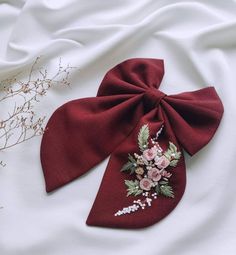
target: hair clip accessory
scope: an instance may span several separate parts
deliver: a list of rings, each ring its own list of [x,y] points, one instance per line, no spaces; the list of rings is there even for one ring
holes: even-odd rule
[[[164,74],[164,60],[135,58],[124,61],[108,71],[101,83],[96,97],[85,98],[71,101],[58,108],[51,117],[47,125],[41,144],[41,161],[45,179],[47,192],[52,191],[81,176],[110,155],[110,158],[102,182],[87,220],[87,225],[117,228],[140,228],[149,226],[159,221],[171,212],[179,202],[183,195],[186,183],[186,173],[183,149],[192,156],[209,142],[215,133],[223,114],[223,106],[214,88],[210,87],[191,92],[186,92],[175,95],[168,95],[158,90]]]

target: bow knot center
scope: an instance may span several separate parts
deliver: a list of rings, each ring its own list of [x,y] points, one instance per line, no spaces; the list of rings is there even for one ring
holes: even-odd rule
[[[144,104],[146,108],[147,106],[148,110],[149,110],[157,106],[160,102],[162,98],[166,96],[166,94],[165,94],[159,90],[155,88],[149,88],[149,90],[148,88],[144,94]]]

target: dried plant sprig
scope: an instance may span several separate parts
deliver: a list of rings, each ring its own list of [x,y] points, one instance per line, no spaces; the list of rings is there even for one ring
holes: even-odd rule
[[[23,80],[17,78],[18,74],[0,82],[0,91],[2,95],[0,98],[0,104],[7,103],[11,106],[12,104],[12,109],[9,110],[8,115],[4,117],[0,117],[0,151],[2,151],[22,143],[34,137],[42,135],[44,131],[44,123],[46,116],[36,116],[34,109],[35,103],[39,102],[41,97],[46,95],[48,90],[53,86],[57,85],[70,86],[69,78],[72,67],[68,63],[65,67],[62,63],[60,58],[58,68],[54,74],[49,74],[47,68],[38,68],[40,57],[37,57],[30,69],[27,79],[22,81]],[[0,166],[6,165],[1,161]]]
[[[1,159],[0,164],[0,166],[3,167],[7,166],[6,165]]]

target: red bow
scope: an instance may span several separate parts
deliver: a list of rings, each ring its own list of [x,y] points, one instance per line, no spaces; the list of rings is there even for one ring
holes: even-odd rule
[[[75,179],[88,171],[111,154],[110,159],[94,204],[87,220],[88,225],[123,228],[137,228],[144,227],[154,224],[171,212],[178,203],[184,192],[186,180],[185,164],[183,153],[170,168],[171,152],[181,153],[183,149],[192,155],[197,152],[210,141],[220,122],[223,112],[223,106],[214,88],[210,87],[196,91],[183,93],[169,96],[158,90],[164,74],[163,60],[153,59],[142,59],[138,58],[125,61],[111,69],[105,76],[100,86],[96,97],[80,99],[68,102],[56,110],[48,122],[41,144],[41,160],[45,178],[47,193]],[[138,164],[132,161],[150,159],[146,154],[146,159],[140,153],[138,142],[140,131],[149,135],[147,145],[151,142],[150,137],[156,137],[156,132],[164,127],[158,138],[158,148],[164,150],[158,152],[155,147],[153,153],[160,154],[151,162],[140,162],[141,166],[137,171]],[[125,166],[132,172],[136,171],[137,175],[130,175],[125,171],[120,171],[126,162],[128,154],[137,155],[129,158],[130,162]],[[157,191],[152,194],[148,191],[153,184]],[[162,193],[167,196],[159,196],[157,188],[163,188]],[[143,169],[149,171],[148,176],[142,173]],[[152,158],[152,150],[145,152]],[[161,163],[166,168],[165,172],[160,168]],[[159,183],[154,179],[165,178]],[[142,209],[144,199],[147,207]],[[165,184],[169,180],[169,189]],[[127,189],[131,195],[127,197]],[[153,170],[148,164],[153,164]],[[151,141],[155,145],[155,138]],[[150,200],[146,199],[150,194]],[[155,201],[149,202],[155,197]]]

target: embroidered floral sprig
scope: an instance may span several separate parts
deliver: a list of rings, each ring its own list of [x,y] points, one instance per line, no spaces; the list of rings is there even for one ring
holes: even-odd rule
[[[169,171],[178,164],[178,162],[181,156],[181,152],[178,151],[176,146],[171,142],[169,142],[169,148],[164,152],[157,141],[159,136],[163,129],[163,125],[161,128],[156,134],[156,137],[151,139],[151,147],[149,147],[149,135],[150,133],[148,124],[142,126],[139,132],[138,137],[138,145],[140,150],[140,154],[134,153],[133,156],[130,153],[128,156],[128,162],[122,167],[121,172],[130,172],[130,175],[135,175],[135,180],[125,180],[125,184],[127,188],[127,196],[142,196],[146,199],[140,199],[134,200],[132,205],[124,208],[115,213],[115,216],[118,216],[129,213],[134,212],[140,209],[143,209],[147,206],[151,206],[153,199],[157,199],[158,196],[163,196],[171,198],[174,198],[174,192],[172,187],[169,182],[172,175]]]

